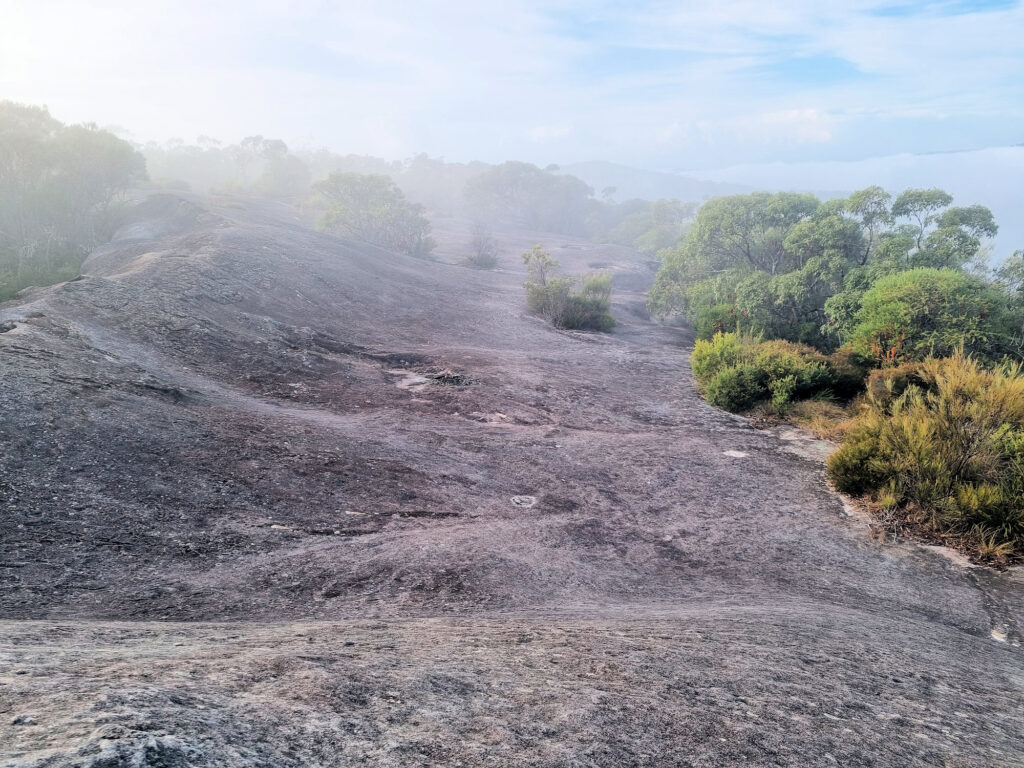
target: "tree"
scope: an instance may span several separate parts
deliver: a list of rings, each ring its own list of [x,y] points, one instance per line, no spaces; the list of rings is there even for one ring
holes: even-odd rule
[[[427,256],[434,246],[434,241],[429,236],[431,226],[422,213],[422,207],[408,202],[399,188],[386,176],[351,173],[332,173],[327,179],[315,185],[314,205],[322,209],[318,222],[319,229],[344,235],[391,250],[415,256]]]
[[[695,202],[684,202],[677,199],[660,199],[655,201],[632,200],[619,204],[607,202],[591,217],[591,227],[601,241],[632,247],[648,256],[655,256],[659,251],[676,246],[695,215],[698,207]]]
[[[866,243],[859,263],[862,267],[869,259],[875,246],[879,230],[893,222],[893,216],[889,207],[892,196],[879,186],[873,186],[853,193],[846,201],[844,208],[858,218],[866,237]]]
[[[1008,291],[1018,296],[1018,300],[1024,299],[1024,250],[1017,250],[995,270],[995,277]]]
[[[311,176],[308,167],[298,158],[285,151],[282,155],[274,154],[267,158],[264,171],[253,187],[256,191],[269,196],[278,197],[292,197],[307,194],[310,186]]]
[[[810,218],[821,204],[813,195],[790,193],[755,193],[713,199],[704,205],[699,212],[685,244],[685,258],[701,263],[712,270],[740,265],[772,274],[788,270],[789,265],[784,244],[786,238],[795,225]]]
[[[46,109],[0,101],[0,298],[6,298],[27,285],[43,285],[75,277],[87,251],[110,236],[116,226],[115,203],[122,192],[146,177],[145,161],[128,143],[93,125],[66,126],[50,116]]]
[[[497,254],[497,244],[488,226],[478,221],[473,227],[471,242],[471,253],[466,261],[471,266],[484,269],[492,269],[497,266],[498,261]]]
[[[927,228],[938,218],[938,212],[952,203],[952,197],[944,191],[936,188],[924,189],[909,188],[900,194],[893,203],[891,212],[893,217],[912,219],[916,224],[916,246],[920,251]]]
[[[543,170],[531,164],[513,161],[492,167],[470,179],[466,184],[465,199],[472,214],[482,220],[504,219],[532,229],[576,235],[586,234],[589,215],[599,203],[592,198],[593,190],[574,176],[556,173],[557,165]]]
[[[862,247],[856,223],[844,218],[839,207],[821,204],[814,196],[789,193],[757,193],[715,199],[702,206],[682,245],[665,253],[651,293],[651,308],[662,315],[679,311],[695,322],[698,315],[716,305],[734,304],[740,322],[747,330],[818,344],[825,300],[837,289],[853,251]]]
[[[741,328],[770,337],[801,341],[826,350],[849,340],[865,293],[876,280],[894,273],[918,267],[961,269],[977,260],[982,251],[981,238],[993,236],[997,229],[990,211],[982,206],[950,207],[952,197],[938,189],[904,191],[889,207],[890,195],[880,187],[872,186],[854,193],[847,199],[820,202],[808,195],[760,193],[719,198],[704,204],[681,247],[665,252],[650,298],[651,308],[661,315],[679,311],[695,323],[701,317],[730,315],[722,305],[732,306]]]
[[[1015,334],[1020,326],[1006,293],[983,279],[950,269],[918,268],[892,274],[877,280],[864,294],[855,318],[851,341],[858,352],[874,359],[879,366],[922,360],[929,356],[946,357],[961,347],[968,354],[993,360],[1013,351]]]

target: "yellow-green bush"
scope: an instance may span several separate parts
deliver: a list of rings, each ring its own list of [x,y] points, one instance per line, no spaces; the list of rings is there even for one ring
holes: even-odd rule
[[[744,356],[744,350],[754,343],[746,338],[734,333],[717,333],[709,340],[698,339],[691,354],[691,366],[695,376],[700,384],[706,382],[719,371],[725,368],[736,366]]]
[[[698,340],[691,355],[691,366],[698,383],[710,403],[731,411],[745,410],[762,401],[770,401],[777,411],[785,411],[793,401],[814,397],[831,396],[835,378],[825,356],[808,346],[782,340],[760,341],[754,338],[733,333],[716,333],[709,341]]]
[[[1024,377],[1018,364],[989,369],[961,352],[950,358],[925,360],[912,370],[875,377],[865,402],[839,450],[828,459],[828,475],[839,490],[857,495],[871,494],[888,502],[916,520],[923,520],[934,529],[963,535],[984,550],[1004,555],[1024,550]]]

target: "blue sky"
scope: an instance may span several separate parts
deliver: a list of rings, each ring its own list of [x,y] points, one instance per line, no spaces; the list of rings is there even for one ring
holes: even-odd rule
[[[90,2],[0,0],[0,97],[48,105],[57,118],[123,127],[139,141],[206,134],[231,141],[255,132],[301,145],[401,158],[420,151],[454,160],[518,158],[541,163],[599,159],[664,170],[693,170],[745,163],[847,160],[905,152],[927,152],[1024,143],[1024,11],[1017,0],[942,0],[916,3],[899,0],[797,0],[775,3],[752,0],[611,3],[569,0],[317,2],[258,0],[236,3],[169,0]]]

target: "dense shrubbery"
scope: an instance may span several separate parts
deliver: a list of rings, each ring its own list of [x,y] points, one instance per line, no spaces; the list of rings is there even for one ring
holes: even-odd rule
[[[911,363],[871,375],[866,400],[862,403],[841,447],[828,460],[828,475],[839,490],[856,495],[866,494],[913,523],[964,537],[983,554],[997,558],[1024,553],[1024,378],[1017,363],[990,369],[960,352],[950,358]]]
[[[990,211],[980,206],[951,207],[952,198],[940,190],[907,190],[894,200],[877,186],[840,201],[822,203],[807,195],[759,194],[712,200],[701,211],[683,246],[666,255],[651,297],[655,310],[686,314],[698,332],[691,367],[708,401],[734,412],[767,403],[779,413],[811,398],[834,397],[845,402],[867,388],[849,407],[852,420],[833,407],[809,409],[801,418],[822,433],[843,436],[842,446],[828,461],[829,476],[841,491],[869,495],[902,521],[955,535],[992,558],[1024,553],[1024,378],[1018,365],[1024,346],[1024,254],[1018,252],[993,271],[983,263],[982,239],[997,233]],[[725,331],[742,328],[751,337]]]
[[[734,305],[726,303],[719,303],[707,307],[703,307],[697,311],[694,321],[694,329],[698,339],[709,340],[716,334],[738,331],[740,323],[738,313]]]
[[[338,173],[388,177],[402,192],[406,200],[436,215],[465,216],[490,225],[517,226],[592,238],[634,247],[647,255],[676,244],[695,211],[697,204],[673,199],[613,201],[609,193],[595,199],[594,190],[578,178],[560,171],[555,165],[543,169],[523,161],[491,165],[482,162],[454,163],[420,154],[398,162],[364,155],[341,155],[325,149],[291,151],[283,141],[254,134],[235,144],[223,144],[207,136],[199,137],[193,145],[177,139],[162,144],[148,143],[142,149],[154,179],[165,186],[205,193],[233,192],[289,199],[307,197],[314,182]],[[474,254],[466,263],[482,268],[490,268],[491,257]]]
[[[842,383],[844,360],[835,361],[808,346],[783,340],[762,341],[735,333],[717,333],[709,340],[697,340],[691,356],[691,365],[698,383],[710,403],[731,411],[744,411],[761,402],[770,402],[775,410],[782,413],[795,401],[818,397],[832,398]]]
[[[587,221],[594,209],[600,205],[593,197],[593,190],[576,177],[557,173],[555,168],[543,169],[528,163],[511,161],[487,169],[470,179],[466,184],[465,195],[467,205],[474,216],[480,220],[510,222],[533,229],[576,235],[587,235]]]
[[[996,360],[1019,351],[1015,340],[1021,329],[1020,311],[1013,307],[1011,295],[981,278],[951,269],[917,268],[880,277],[862,296],[850,336],[854,348],[880,366],[923,359],[929,356],[948,356],[959,348],[986,359]]]
[[[612,287],[610,275],[594,274],[583,276],[581,289],[574,293],[575,279],[554,276],[558,264],[540,245],[536,245],[532,250],[521,255],[531,277],[525,284],[528,308],[532,313],[543,317],[559,328],[575,330],[592,330],[606,332],[614,327],[615,321],[610,312]]]
[[[222,193],[233,192],[292,199],[308,194],[312,176],[309,167],[298,157],[290,152],[284,141],[253,135],[245,138],[237,144],[225,145],[209,137],[200,137],[195,144],[187,144],[180,140],[172,140],[162,144],[151,142],[141,148],[151,175],[158,184],[177,189],[192,189],[201,193]]]
[[[932,354],[946,354],[959,345],[995,361],[1005,354],[1020,355],[1023,271],[1014,264],[989,273],[981,262],[983,240],[998,231],[990,212],[982,206],[953,207],[951,197],[940,190],[906,190],[894,199],[879,187],[870,187],[842,200],[822,202],[810,195],[760,193],[719,198],[704,204],[681,247],[665,252],[649,302],[657,314],[681,313],[689,319],[701,336],[738,327],[755,334],[807,343],[826,352],[851,342],[860,354],[874,355],[876,364],[887,365]]]
[[[52,118],[45,109],[0,101],[0,301],[10,297],[25,286],[50,284],[75,277],[88,250],[109,238],[118,223],[118,200],[121,192],[146,177],[144,160],[128,143],[92,125],[67,126]]]
[[[655,201],[632,200],[617,204],[608,202],[589,220],[591,233],[600,241],[632,247],[646,255],[654,257],[659,251],[676,246],[696,212],[697,204],[676,199],[660,199]]]

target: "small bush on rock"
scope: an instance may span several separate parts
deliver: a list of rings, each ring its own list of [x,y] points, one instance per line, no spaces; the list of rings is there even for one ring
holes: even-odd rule
[[[498,265],[498,246],[489,228],[485,224],[478,223],[474,225],[470,246],[471,251],[465,260],[466,265],[479,269],[495,269]]]
[[[581,330],[610,331],[616,324],[610,312],[612,287],[610,275],[591,274],[583,277],[580,291],[574,292],[575,279],[552,276],[559,264],[538,245],[521,256],[531,276],[524,286],[527,294],[527,304],[531,313],[544,317],[555,326],[562,329]]]

